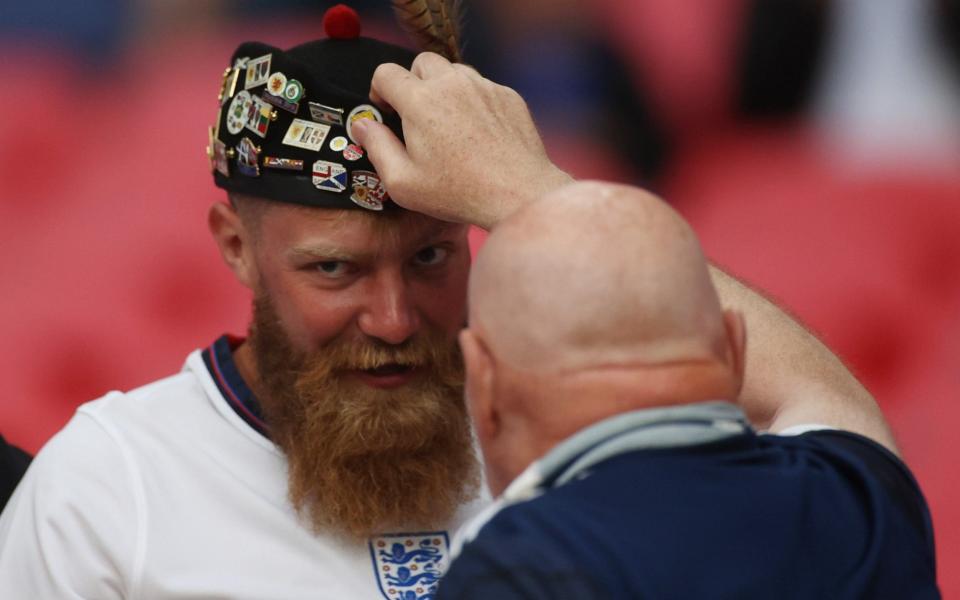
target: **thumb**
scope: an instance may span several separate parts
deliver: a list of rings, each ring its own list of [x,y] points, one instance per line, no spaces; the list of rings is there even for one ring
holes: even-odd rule
[[[412,162],[404,145],[388,127],[378,122],[366,119],[356,121],[352,126],[352,131],[359,144],[366,150],[368,157],[384,184],[392,199],[402,205],[403,200],[402,195],[398,200],[396,188],[403,186],[399,179],[409,176],[413,169]]]

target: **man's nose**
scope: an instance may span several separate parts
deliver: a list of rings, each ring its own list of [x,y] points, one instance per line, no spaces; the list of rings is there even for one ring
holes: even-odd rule
[[[420,316],[407,285],[401,274],[385,274],[376,279],[370,290],[364,311],[358,317],[358,325],[362,333],[390,344],[401,344],[420,329]]]

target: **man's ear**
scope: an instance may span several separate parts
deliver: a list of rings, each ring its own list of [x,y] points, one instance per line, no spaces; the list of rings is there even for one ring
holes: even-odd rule
[[[494,382],[494,372],[493,357],[481,338],[472,330],[468,328],[460,332],[459,341],[465,365],[466,375],[465,389],[467,405],[481,445],[485,446],[486,442],[496,437],[499,431],[499,415],[495,405],[493,392]]]
[[[241,284],[252,289],[257,275],[253,255],[252,236],[236,211],[231,205],[223,202],[218,202],[211,207],[208,216],[208,226],[219,249],[221,256]]]
[[[737,381],[737,395],[742,387],[745,370],[747,335],[745,322],[741,312],[727,308],[724,312],[724,322],[729,344],[729,363]]]

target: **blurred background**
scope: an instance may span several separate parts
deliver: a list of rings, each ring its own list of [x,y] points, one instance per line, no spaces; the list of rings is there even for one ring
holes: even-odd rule
[[[960,0],[477,0],[465,2],[465,58],[487,76],[517,89],[527,98],[555,161],[575,175],[641,184],[663,195],[695,225],[712,260],[772,295],[813,329],[848,362],[879,400],[932,507],[943,595],[960,598],[960,445],[956,433],[960,416]],[[222,72],[238,42],[254,39],[285,47],[322,36],[321,17],[328,4],[318,0],[105,0],[25,2],[0,0],[0,78],[4,83],[4,118],[0,119],[0,375],[8,388],[0,400],[0,433],[33,453],[70,418],[77,405],[114,389],[128,389],[179,370],[187,353],[225,332],[245,333],[250,298],[222,266],[205,227],[206,210],[224,194],[213,186],[204,148]],[[405,44],[385,0],[355,1],[367,34]]]

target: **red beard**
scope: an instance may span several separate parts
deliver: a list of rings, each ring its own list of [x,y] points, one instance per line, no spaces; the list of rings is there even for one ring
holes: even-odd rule
[[[397,347],[369,338],[360,342],[334,341],[314,353],[296,351],[280,325],[269,299],[261,295],[254,303],[254,319],[250,339],[260,379],[261,400],[272,439],[288,458],[289,498],[296,509],[310,521],[315,531],[361,539],[389,531],[443,527],[460,505],[475,496],[478,486],[478,468],[469,421],[463,399],[463,368],[458,346],[435,333],[425,332]],[[390,389],[371,388],[346,372],[371,369],[394,363],[418,368],[415,378],[401,387]]]

